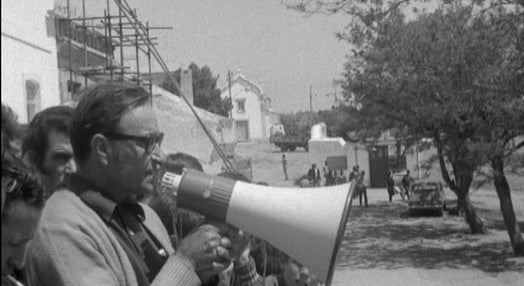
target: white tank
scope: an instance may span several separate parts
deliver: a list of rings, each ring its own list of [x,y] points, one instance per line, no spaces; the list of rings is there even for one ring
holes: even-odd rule
[[[311,127],[311,139],[313,140],[317,139],[326,138],[327,136],[327,128],[325,123],[321,122],[321,123],[316,124]]]

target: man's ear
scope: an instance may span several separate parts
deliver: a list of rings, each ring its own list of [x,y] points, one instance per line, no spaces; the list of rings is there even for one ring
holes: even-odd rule
[[[22,157],[22,161],[25,163],[34,170],[39,170],[39,167],[37,163],[38,161],[38,157],[33,150],[28,150]]]
[[[98,162],[99,162],[104,165],[108,165],[111,160],[112,150],[109,141],[106,137],[101,134],[96,134],[92,137],[91,142],[91,146],[92,152],[96,157]]]

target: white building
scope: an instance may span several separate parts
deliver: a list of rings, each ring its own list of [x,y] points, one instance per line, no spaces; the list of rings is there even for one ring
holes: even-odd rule
[[[236,139],[240,142],[252,139],[260,139],[269,138],[269,125],[271,122],[270,111],[271,99],[264,94],[260,86],[250,81],[240,74],[237,74],[231,81],[231,87],[227,86],[221,89],[221,98],[227,98],[231,97],[233,108],[230,115],[234,119]]]
[[[3,0],[1,12],[1,42],[1,78],[2,82],[1,89],[1,103],[8,105],[16,112],[21,123],[26,123],[38,112],[47,107],[60,104],[60,97],[58,80],[56,43],[53,19],[48,12],[53,10],[54,0],[33,1],[21,0]]]

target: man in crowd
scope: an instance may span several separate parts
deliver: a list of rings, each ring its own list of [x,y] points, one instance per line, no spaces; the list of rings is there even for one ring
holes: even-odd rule
[[[195,212],[177,207],[175,198],[172,194],[160,192],[160,187],[156,186],[155,192],[146,195],[141,201],[150,206],[158,215],[171,238],[173,245],[178,245],[180,240],[185,237],[198,226],[202,224],[203,217],[199,214]],[[185,170],[190,169],[203,172],[203,168],[199,161],[194,157],[188,154],[179,152],[174,154],[168,154],[162,167],[156,176],[161,176],[166,171],[177,174],[182,174]]]
[[[356,189],[358,193],[359,197],[359,205],[362,206],[362,197],[364,197],[365,207],[368,207],[367,187],[367,180],[364,169],[361,172],[356,179]]]
[[[310,170],[309,168],[308,174],[308,178],[310,182],[311,186],[315,186],[316,187],[320,185],[320,183],[319,185],[321,179],[320,170],[318,169],[316,164],[312,164],[312,166]]]
[[[406,174],[403,177],[401,182],[403,187],[403,192],[404,194],[407,198],[409,201],[409,191],[410,187],[413,182],[413,178],[410,175],[410,170],[407,170]],[[404,196],[401,197],[404,199]]]
[[[285,176],[285,180],[288,180],[287,167],[287,161],[285,155],[286,154],[282,154],[282,163],[284,175]]]
[[[70,141],[70,127],[74,109],[68,106],[54,106],[46,109],[38,113],[29,124],[27,131],[22,143],[23,156],[26,162],[33,168],[43,184],[47,194],[51,194],[64,180],[65,175],[76,171],[76,166],[73,157],[73,152]]]
[[[2,103],[1,108],[1,159],[3,164],[5,156],[11,154],[11,143],[17,135],[19,131],[19,125],[17,121],[17,118],[15,114],[12,109]],[[1,206],[0,210],[2,210],[4,205],[5,199],[5,193],[2,187],[1,196]]]
[[[231,262],[232,241],[221,236],[218,228],[204,224],[181,241],[175,254],[168,235],[155,212],[146,205],[137,203],[136,198],[152,191],[154,167],[162,161],[160,147],[163,137],[152,108],[150,93],[134,84],[111,84],[107,83],[86,90],[76,109],[71,126],[71,140],[77,171],[66,178],[64,187],[54,192],[48,202],[28,252],[28,276],[32,285],[190,285],[199,285],[219,278],[215,274],[224,270]]]
[[[12,155],[7,155],[2,161],[2,181],[1,192],[5,195],[5,199],[1,214],[1,229],[2,233],[1,240],[1,268],[2,286],[7,285],[20,285],[12,275],[15,270],[23,267],[24,263],[26,248],[33,236],[42,212],[44,204],[44,194],[43,189],[38,182],[37,178],[31,174],[22,161]]]

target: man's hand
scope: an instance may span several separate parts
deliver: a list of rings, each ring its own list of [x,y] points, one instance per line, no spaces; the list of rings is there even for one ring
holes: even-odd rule
[[[235,265],[236,266],[243,266],[249,262],[250,247],[250,243],[252,239],[251,235],[243,233],[242,231],[235,228],[227,224],[223,223],[213,222],[209,222],[220,229],[220,233],[224,234],[225,237],[222,238],[222,245],[228,250]]]
[[[206,280],[213,275],[221,272],[227,268],[231,262],[231,257],[228,249],[230,243],[228,239],[221,236],[218,228],[214,226],[206,224],[201,226],[195,231],[182,240],[178,249],[179,253],[187,258],[191,262],[194,267],[195,271],[202,281]]]

